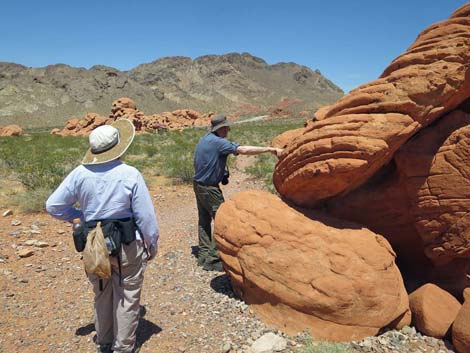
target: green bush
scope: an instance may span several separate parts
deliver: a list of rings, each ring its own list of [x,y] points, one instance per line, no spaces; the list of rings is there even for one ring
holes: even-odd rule
[[[87,137],[62,137],[42,132],[20,137],[0,137],[0,175],[18,179],[27,188],[27,195],[16,195],[16,201],[24,205],[23,209],[29,211],[42,210],[47,197],[74,168],[79,165],[88,147]],[[168,131],[163,133],[138,135],[124,157],[124,161],[140,170],[144,175],[162,175],[170,177],[177,182],[190,183],[194,174],[193,161],[193,155],[196,144],[208,130],[201,128],[195,128],[182,131]],[[273,138],[284,131],[300,127],[304,121],[296,119],[253,123],[235,124],[230,131],[229,140],[245,145],[252,145],[263,146],[268,145]],[[276,161],[275,157],[269,154],[258,155],[255,164],[245,170],[257,178],[262,178],[267,183],[269,189],[273,190],[271,179],[272,172]],[[229,158],[229,164],[233,164],[233,158]],[[26,207],[29,199],[30,206]]]
[[[46,134],[39,134],[23,137],[5,137],[0,139],[0,157],[2,168],[7,168],[3,172],[11,175],[22,182],[28,190],[45,189],[53,189],[58,186],[63,179],[80,161],[86,150],[87,141],[82,137],[62,137]]]
[[[277,158],[271,154],[263,154],[257,156],[257,161],[252,165],[247,167],[244,171],[256,178],[263,180],[267,188],[270,192],[274,192],[275,188],[272,182],[272,176],[276,162],[277,162]]]
[[[45,203],[48,197],[52,194],[53,190],[48,188],[36,188],[38,189],[31,190],[26,193],[23,193],[12,196],[13,203],[19,207],[22,212],[27,213],[33,213],[43,211],[45,208]]]
[[[311,335],[307,333],[308,334],[302,334],[305,336],[302,340],[302,345],[296,353],[353,353],[353,350],[343,343],[338,343],[322,341],[313,341]]]
[[[142,171],[156,175],[163,175],[173,178],[176,182],[190,183],[194,174],[193,159],[193,155],[196,144],[206,131],[202,129],[189,129],[182,131],[171,131],[160,134],[149,134],[137,136],[134,143],[129,150],[124,159],[127,163],[134,166]]]
[[[231,132],[230,139],[238,143],[246,145],[265,146],[270,145],[272,139],[285,131],[302,127],[304,120],[300,119],[281,119],[276,120],[234,125]],[[270,154],[261,154],[255,156],[256,162],[252,165],[246,168],[245,172],[264,181],[266,187],[270,192],[274,192],[275,188],[272,182],[272,176],[277,159],[276,157]]]

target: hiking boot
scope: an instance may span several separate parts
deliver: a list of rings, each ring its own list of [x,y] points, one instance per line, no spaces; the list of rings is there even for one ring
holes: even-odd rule
[[[206,263],[206,258],[201,256],[199,256],[197,260],[197,265],[201,267],[205,265]]]
[[[223,272],[224,271],[222,262],[220,261],[212,263],[206,263],[203,267],[204,270],[209,271]]]
[[[103,345],[99,345],[97,348],[97,352],[100,353],[112,353],[112,344],[105,344]]]

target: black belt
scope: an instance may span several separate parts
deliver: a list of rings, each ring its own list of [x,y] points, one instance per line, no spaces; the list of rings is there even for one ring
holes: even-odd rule
[[[195,183],[202,186],[211,187],[219,187],[219,184],[213,185],[214,184],[209,184],[197,181],[194,180]]]

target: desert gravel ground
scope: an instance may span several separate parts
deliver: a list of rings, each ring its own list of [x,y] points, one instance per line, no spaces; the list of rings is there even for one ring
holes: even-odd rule
[[[248,352],[254,341],[267,332],[283,335],[279,332],[262,324],[246,304],[233,296],[227,276],[222,273],[204,271],[196,265],[196,260],[193,254],[197,243],[197,212],[192,185],[173,185],[166,179],[150,179],[149,187],[157,212],[161,233],[159,253],[156,259],[150,262],[146,272],[142,297],[142,317],[138,330],[138,341],[142,352],[180,353],[184,352],[207,353]],[[45,213],[31,215],[19,214],[14,210],[13,214],[0,219],[0,352],[95,352],[93,318],[93,296],[91,288],[85,276],[79,254],[73,248],[70,224],[53,219]],[[353,350],[363,352],[453,352],[448,342],[425,337],[408,327],[407,330],[389,332],[379,337],[370,338],[351,344]],[[226,198],[238,191],[263,187],[234,167],[230,183],[224,190]],[[283,352],[295,352],[301,341],[298,337],[284,337],[287,344]],[[19,252],[31,253],[29,257],[19,258]],[[0,205],[0,211],[7,209],[9,205]],[[240,164],[246,164],[247,160],[242,159]]]

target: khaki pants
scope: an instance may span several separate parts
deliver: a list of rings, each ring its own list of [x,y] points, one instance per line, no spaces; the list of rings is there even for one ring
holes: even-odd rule
[[[136,342],[136,331],[139,321],[140,299],[147,256],[141,240],[137,239],[128,245],[122,244],[121,255],[121,280],[122,286],[120,286],[119,273],[119,269],[117,257],[110,257],[112,272],[111,279],[102,279],[102,290],[100,290],[99,277],[92,275],[88,277],[93,286],[95,297],[94,305],[95,317],[95,326],[97,334],[97,343],[101,345],[112,344],[112,348],[114,352],[132,352]]]

